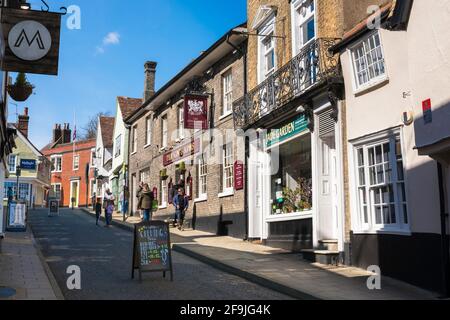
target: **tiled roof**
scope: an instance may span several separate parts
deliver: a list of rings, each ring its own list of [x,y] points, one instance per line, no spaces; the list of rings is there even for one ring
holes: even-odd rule
[[[74,145],[73,141],[72,143],[60,144],[53,146],[48,147],[48,146],[41,150],[42,153],[47,156],[54,154],[73,152]],[[77,141],[75,144],[75,150],[78,151],[84,149],[88,149],[95,148],[96,146],[96,139],[90,139],[92,140]]]
[[[367,27],[368,22],[373,21],[377,17],[382,16],[387,12],[394,8],[394,4],[391,0],[390,2],[383,6],[380,11],[378,11],[375,13],[367,17],[361,21],[357,24],[351,29],[344,34],[342,41],[344,41],[347,39],[352,37],[359,32]]]
[[[103,144],[105,148],[111,148],[113,145],[114,125],[115,123],[115,118],[113,117],[100,117],[100,124],[102,135]]]
[[[121,109],[122,114],[123,118],[124,119],[128,118],[130,115],[141,107],[143,103],[143,99],[130,98],[126,97],[118,97],[118,102]]]

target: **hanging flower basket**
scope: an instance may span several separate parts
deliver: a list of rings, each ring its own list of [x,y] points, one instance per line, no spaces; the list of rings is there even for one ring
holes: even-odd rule
[[[33,92],[34,86],[30,83],[29,83],[25,74],[20,72],[17,76],[15,83],[11,85],[8,85],[8,92],[12,99],[18,102],[23,102],[27,100],[31,95]]]
[[[19,102],[23,102],[27,100],[31,95],[33,92],[33,88],[35,88],[31,85],[20,86],[14,85],[9,85],[8,88],[8,92],[11,98],[16,101]]]

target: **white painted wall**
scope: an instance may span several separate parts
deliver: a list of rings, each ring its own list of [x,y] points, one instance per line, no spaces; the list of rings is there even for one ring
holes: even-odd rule
[[[380,34],[385,56],[388,80],[385,84],[371,91],[358,95],[354,93],[352,65],[350,58],[350,52],[346,51],[341,57],[346,87],[347,119],[347,131],[349,141],[398,126],[403,126],[402,117],[403,112],[413,110],[413,102],[410,97],[403,98],[403,93],[412,91],[411,87],[408,60],[408,40],[406,32],[392,32],[380,29]],[[411,232],[440,233],[439,208],[439,202],[436,164],[429,157],[419,156],[415,148],[415,134],[414,125],[402,127],[402,137],[407,184],[407,196],[409,209]],[[356,189],[354,181],[350,179],[350,196],[352,214],[354,218],[356,209]],[[349,157],[353,158],[353,149],[349,147]],[[355,169],[350,165],[349,172],[353,173]]]
[[[114,143],[112,153],[113,161],[112,172],[116,171],[118,168],[122,167],[124,163],[127,156],[127,150],[126,146],[128,141],[127,136],[127,132],[120,107],[117,102],[117,108],[113,139]],[[122,137],[120,142],[121,146],[121,153],[119,157],[115,158],[116,142],[116,138],[120,136]]]
[[[414,108],[416,119],[415,125],[417,134],[416,139],[417,145],[421,146],[434,143],[445,137],[450,137],[450,33],[449,29],[450,21],[450,0],[416,0],[414,3],[407,35],[406,47],[408,51],[409,70],[411,82],[412,96],[411,101]],[[425,126],[422,116],[422,101],[431,98],[433,110],[433,123]]]

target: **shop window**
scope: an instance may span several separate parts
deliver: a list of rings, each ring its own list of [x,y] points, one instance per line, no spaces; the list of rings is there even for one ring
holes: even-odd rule
[[[61,200],[61,184],[53,184],[52,186],[53,194],[55,198]]]
[[[403,230],[407,230],[409,221],[406,194],[404,167],[401,142],[399,136],[392,136],[380,141],[365,145],[358,146],[355,152],[356,174],[356,181],[358,200],[359,230],[364,231]]]
[[[279,169],[277,173],[271,177],[271,187],[272,193],[271,198],[273,215],[299,213],[312,210],[312,165],[311,142],[311,134],[307,134],[300,137],[280,145],[271,151],[271,158],[278,157]]]
[[[29,200],[29,190],[30,186],[29,184],[19,183],[19,200],[25,201]]]

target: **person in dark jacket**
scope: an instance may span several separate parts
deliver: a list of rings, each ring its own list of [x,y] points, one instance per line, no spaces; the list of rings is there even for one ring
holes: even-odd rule
[[[178,224],[178,228],[179,230],[183,230],[183,226],[186,212],[188,210],[189,206],[189,197],[185,195],[184,189],[183,188],[179,188],[178,190],[178,194],[174,197],[173,202],[176,212],[176,219]]]
[[[96,225],[99,226],[99,221],[101,216],[102,210],[102,204],[101,199],[96,199],[95,205],[96,221]]]
[[[153,191],[151,191],[148,184],[144,184],[142,191],[140,193],[138,204],[138,209],[143,211],[143,219],[146,223],[147,222],[152,220],[152,210],[153,202],[154,198]]]

